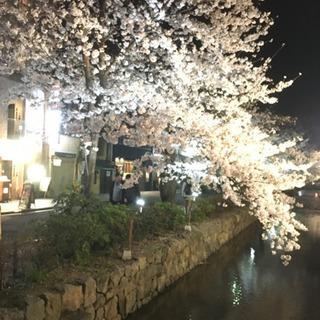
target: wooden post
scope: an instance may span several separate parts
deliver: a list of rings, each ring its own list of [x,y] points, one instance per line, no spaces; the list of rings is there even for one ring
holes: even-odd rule
[[[124,260],[131,260],[132,258],[132,254],[131,250],[132,244],[132,233],[133,227],[134,215],[134,211],[131,210],[131,215],[129,227],[129,234],[128,245],[128,249],[126,250],[124,250],[122,258]]]
[[[188,218],[188,224],[183,228],[186,229],[184,230],[191,231],[191,217],[192,205],[192,201],[191,197],[187,197],[185,201],[186,210],[186,214]]]
[[[129,232],[128,250],[131,251],[132,243],[132,233],[133,227],[134,213],[132,212],[130,221]]]

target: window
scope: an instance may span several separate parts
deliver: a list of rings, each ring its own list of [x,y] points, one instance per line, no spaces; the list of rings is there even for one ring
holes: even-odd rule
[[[8,107],[8,117],[7,134],[7,138],[10,139],[18,139],[23,136],[24,132],[24,121],[22,118],[23,115],[22,110],[22,105],[21,103],[17,105],[15,104],[9,104]]]

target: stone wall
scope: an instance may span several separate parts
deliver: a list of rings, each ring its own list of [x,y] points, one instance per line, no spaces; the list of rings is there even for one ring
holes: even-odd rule
[[[133,252],[133,259],[127,262],[123,261],[111,271],[67,284],[62,285],[54,291],[44,292],[36,296],[24,295],[24,305],[21,309],[15,308],[0,308],[0,320],[82,320],[120,320],[125,318],[163,291],[166,287],[172,284],[210,256],[214,252],[245,229],[256,220],[244,210],[238,208],[236,212],[226,212],[209,221],[203,223],[197,226],[192,226],[192,231],[184,231],[178,235],[167,236],[159,240],[156,246],[150,246],[139,252]]]

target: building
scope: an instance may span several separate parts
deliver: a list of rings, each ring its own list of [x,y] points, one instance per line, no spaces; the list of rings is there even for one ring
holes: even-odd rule
[[[112,181],[115,180],[115,175],[117,172],[121,174],[124,180],[126,175],[127,174],[132,173],[134,168],[133,165],[134,160],[139,159],[147,152],[153,153],[152,147],[130,147],[123,144],[121,138],[118,144],[114,145],[106,142],[101,138],[99,141],[99,150],[97,156],[96,169],[96,173],[93,190],[95,193],[104,194],[109,193]],[[146,171],[143,176],[139,180],[140,191],[150,191],[158,189],[158,182],[159,178],[155,172],[148,173]]]
[[[119,144],[113,146],[113,157],[116,168],[116,170],[122,174],[125,179],[126,174],[133,172],[133,161],[142,157],[146,152],[153,153],[153,148],[148,146],[142,147],[131,147],[123,145],[120,138]],[[144,174],[139,180],[140,191],[150,191],[158,189],[158,178],[155,172],[147,173],[149,172],[144,172]],[[151,161],[148,165],[152,165]]]
[[[34,183],[37,197],[47,197],[54,198],[68,185],[79,179],[81,172],[81,161],[78,161],[79,147],[79,139],[61,134],[60,129],[60,111],[55,100],[45,96],[41,90],[34,90],[35,99],[18,100],[14,101],[9,99],[9,90],[20,84],[19,79],[0,77],[0,101],[5,101],[0,107],[0,189],[9,182],[8,195],[0,197],[0,201],[20,198],[24,182],[28,179]],[[116,172],[120,172],[124,178],[127,173],[132,173],[134,160],[139,158],[147,152],[152,152],[152,147],[144,147],[136,148],[123,145],[122,140],[116,145],[109,144],[101,138],[99,142],[93,191],[98,194],[104,194],[109,193],[112,182],[115,178]],[[146,173],[139,181],[141,191],[158,190],[158,178],[155,172]],[[0,195],[4,192],[0,191]]]
[[[9,99],[9,90],[20,84],[17,80],[10,78],[0,77],[0,91],[1,101],[6,101],[0,105],[0,176],[0,180],[10,180],[9,199],[19,199],[23,188],[23,183],[27,180],[31,180],[34,184],[38,197],[54,197],[63,190],[65,186],[72,183],[75,177],[76,159],[79,148],[79,139],[62,135],[59,133],[60,121],[60,112],[53,101],[45,97],[42,91],[38,90],[34,92],[36,99],[33,101],[27,99],[22,101],[20,100],[13,101]]]

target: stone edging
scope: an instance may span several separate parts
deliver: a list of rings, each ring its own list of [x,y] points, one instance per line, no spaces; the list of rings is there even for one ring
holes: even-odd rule
[[[165,289],[206,259],[223,245],[236,236],[254,222],[255,218],[249,215],[246,210],[239,208],[232,212],[226,212],[209,221],[202,223],[198,226],[192,226],[192,232],[185,231],[180,238],[174,236],[166,238],[160,246],[153,251],[145,251],[137,255],[133,254],[133,260],[125,263],[113,271],[101,275],[80,280],[75,284],[66,284],[54,292],[45,292],[37,296],[25,295],[26,307],[22,310],[15,308],[0,308],[0,320],[97,320],[119,320],[124,319],[130,314],[149,302]]]

